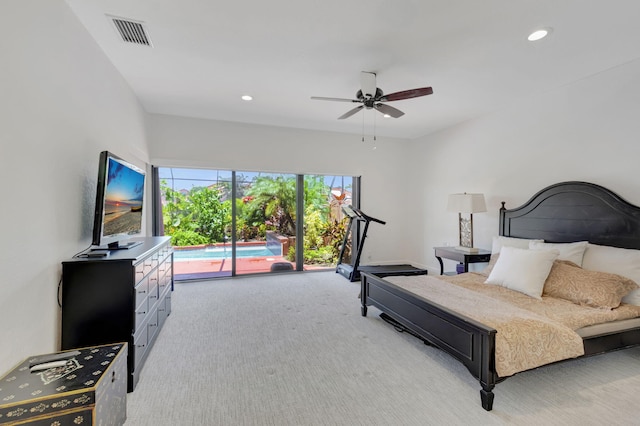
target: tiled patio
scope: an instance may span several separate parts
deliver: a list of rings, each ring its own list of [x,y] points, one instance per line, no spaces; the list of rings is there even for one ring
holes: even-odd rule
[[[174,275],[177,280],[209,278],[231,276],[231,269],[232,263],[230,257],[223,259],[204,259],[184,260],[174,261]],[[295,265],[281,256],[271,256],[267,257],[254,257],[244,258],[238,257],[236,260],[236,274],[248,274],[270,272],[273,264],[278,263],[290,263],[294,269]],[[312,265],[305,265],[304,270],[327,269],[331,269],[334,267],[327,267]]]

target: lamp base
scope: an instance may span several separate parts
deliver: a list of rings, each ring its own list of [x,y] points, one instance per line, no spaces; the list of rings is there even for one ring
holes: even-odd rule
[[[480,249],[472,247],[456,246],[458,247],[455,247],[456,250],[468,253],[478,253]]]

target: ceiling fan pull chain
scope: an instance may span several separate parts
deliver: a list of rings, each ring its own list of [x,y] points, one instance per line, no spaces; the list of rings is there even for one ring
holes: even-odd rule
[[[376,141],[376,122],[377,124],[376,118],[376,114],[373,114],[374,120],[373,136],[373,140]],[[375,150],[375,147],[374,148]]]
[[[374,143],[372,149],[375,150],[377,149],[376,142],[377,138],[376,137],[376,115],[374,112],[373,118],[374,116],[374,121],[373,138]]]

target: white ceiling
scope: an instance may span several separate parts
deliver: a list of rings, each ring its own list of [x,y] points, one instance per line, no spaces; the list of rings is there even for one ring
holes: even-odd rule
[[[65,0],[132,88],[147,112],[350,133],[372,132],[375,123],[377,136],[415,138],[514,104],[640,57],[640,0],[239,0],[231,1],[195,0]],[[377,111],[367,110],[342,121],[336,119],[355,104],[310,100],[311,96],[353,98],[360,85],[360,71],[376,72],[378,86],[386,93],[427,86],[433,87],[434,95],[388,103],[406,113],[398,119],[385,119]],[[144,22],[153,44],[152,48],[123,43],[106,14]],[[536,43],[526,41],[527,34],[540,27],[553,27],[551,36]],[[247,103],[239,97],[250,93],[255,99]]]

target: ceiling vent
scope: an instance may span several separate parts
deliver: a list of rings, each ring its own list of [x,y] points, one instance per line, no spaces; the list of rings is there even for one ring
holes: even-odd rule
[[[128,19],[111,16],[107,16],[113,23],[116,29],[124,42],[148,46],[152,46],[151,42],[145,27],[142,22],[135,21]]]

